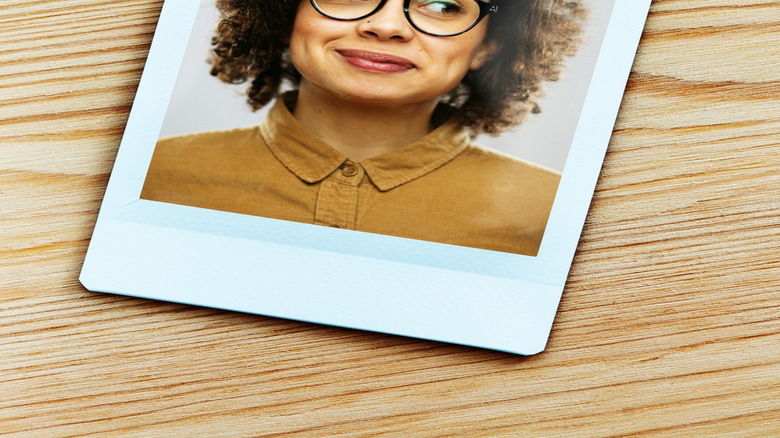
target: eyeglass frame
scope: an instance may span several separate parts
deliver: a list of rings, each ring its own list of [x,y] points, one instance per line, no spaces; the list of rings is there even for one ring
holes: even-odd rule
[[[409,24],[418,31],[425,34],[437,37],[451,37],[463,34],[478,25],[485,17],[498,11],[498,6],[491,4],[484,0],[474,0],[480,9],[480,13],[476,20],[470,26],[464,30],[456,33],[442,35],[429,32],[419,28],[411,19],[409,11],[411,0],[404,0],[404,14]],[[359,17],[353,18],[338,18],[327,14],[317,5],[316,0],[309,0],[311,5],[324,17],[339,21],[356,21],[364,19],[376,13],[384,7],[388,0],[381,0],[375,9],[369,13]]]

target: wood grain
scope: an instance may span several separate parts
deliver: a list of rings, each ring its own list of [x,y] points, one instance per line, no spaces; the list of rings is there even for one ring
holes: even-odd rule
[[[780,436],[780,119],[780,2],[769,0],[660,0],[654,1],[605,164],[547,351],[529,358],[445,344],[89,292],[80,287],[77,277],[162,4],[161,0],[4,0],[0,10],[0,248],[0,434],[10,437],[71,436],[626,436]]]

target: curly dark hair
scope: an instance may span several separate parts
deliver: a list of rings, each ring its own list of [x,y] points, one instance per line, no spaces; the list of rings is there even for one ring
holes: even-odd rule
[[[470,129],[474,135],[481,133],[497,134],[516,125],[528,111],[539,112],[537,101],[541,94],[540,86],[543,81],[557,80],[564,56],[573,54],[580,41],[582,19],[585,14],[581,0],[491,0],[500,11],[490,17],[486,39],[498,42],[498,51],[482,68],[468,72],[460,84],[441,99],[442,103],[455,110],[451,112],[457,123]],[[288,46],[283,42],[289,39],[298,7],[301,0],[217,0],[216,4],[222,16],[212,40],[211,74],[228,83],[240,83],[251,80],[247,93],[249,102],[253,109],[259,109],[279,94],[280,85],[285,78],[297,87],[301,78],[290,59]]]

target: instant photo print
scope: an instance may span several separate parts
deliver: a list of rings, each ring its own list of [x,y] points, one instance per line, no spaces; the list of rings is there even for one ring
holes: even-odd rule
[[[91,291],[147,298],[420,338],[529,355],[545,348],[600,170],[651,0],[586,0],[581,43],[575,55],[566,58],[559,80],[542,84],[537,111],[530,111],[515,128],[498,136],[456,137],[465,149],[408,154],[404,159],[350,159],[322,148],[320,139],[296,126],[294,85],[284,83],[284,96],[254,112],[246,102],[246,84],[228,84],[210,75],[210,41],[219,18],[213,0],[166,0],[80,276],[81,283]],[[231,187],[209,194],[207,184],[197,187],[198,197],[161,194],[150,187],[167,185],[169,165],[192,169],[191,175],[171,177],[173,186],[189,190],[203,174],[220,171]],[[394,57],[347,50],[339,53],[355,66],[377,75],[414,65]],[[438,23],[414,11],[406,12],[410,33],[428,31],[426,38],[443,38],[464,26],[455,22]],[[316,213],[313,221],[272,206],[280,201],[264,195],[275,190],[295,198],[296,209],[307,195]],[[349,199],[371,199],[372,207],[346,214],[336,212],[322,199]],[[232,144],[259,137],[267,139],[250,145],[249,159],[237,154],[229,164],[217,164],[220,154],[237,153]],[[406,169],[417,159],[431,161],[425,171],[398,180],[390,162]],[[362,177],[368,186],[345,191],[329,177]],[[495,161],[499,167],[482,168],[472,177],[466,153],[477,154],[480,165]],[[351,13],[321,5],[309,17]],[[501,169],[489,184],[479,185],[485,169]],[[533,223],[527,236],[513,240],[513,229],[526,229],[523,222]],[[428,135],[452,135],[447,121]],[[474,225],[493,221],[507,234]],[[284,135],[289,149],[280,150],[273,135]],[[365,17],[357,16],[341,22],[357,26]],[[426,209],[427,223],[418,222],[414,215]],[[190,149],[171,149],[196,144],[202,159]],[[477,12],[490,19],[489,2]],[[371,63],[394,62],[392,69]],[[287,177],[297,188],[286,190]],[[458,215],[445,209],[457,204]],[[524,211],[529,204],[540,211]],[[396,6],[389,0],[381,8]]]

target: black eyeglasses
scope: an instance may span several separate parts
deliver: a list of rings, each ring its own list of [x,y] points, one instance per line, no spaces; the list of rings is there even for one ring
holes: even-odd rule
[[[489,14],[497,12],[498,7],[483,0],[404,0],[404,13],[411,26],[421,32],[432,36],[447,37],[455,36],[466,32],[478,24],[483,18]],[[321,14],[329,18],[342,21],[354,21],[363,19],[377,12],[386,4],[387,0],[309,0],[313,7]]]

